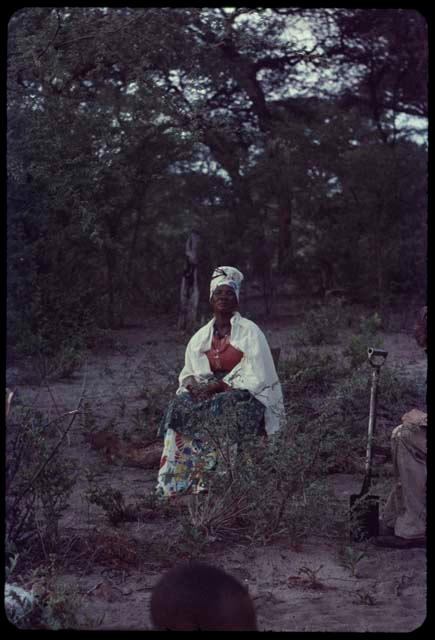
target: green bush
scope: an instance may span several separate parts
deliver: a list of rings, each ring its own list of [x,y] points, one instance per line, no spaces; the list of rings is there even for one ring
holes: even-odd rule
[[[304,346],[318,346],[324,344],[333,344],[337,341],[339,334],[339,330],[345,326],[347,319],[347,315],[344,310],[342,302],[338,299],[330,302],[318,308],[309,310],[305,316],[304,327],[295,334],[295,343]]]
[[[279,366],[279,373],[281,381],[288,390],[289,396],[293,398],[305,395],[323,395],[328,392],[338,379],[345,375],[345,372],[335,356],[329,353],[321,353],[317,350],[305,348],[296,352],[296,354],[281,362]]]
[[[368,356],[367,353],[369,347],[378,348],[382,348],[383,344],[382,340],[378,337],[374,337],[369,334],[358,334],[351,337],[342,354],[349,359],[350,368],[357,368],[367,361]]]
[[[210,474],[206,481],[209,494],[204,498],[194,498],[201,503],[195,512],[194,525],[201,523],[201,532],[223,539],[235,539],[265,544],[284,535],[296,544],[315,528],[331,536],[337,535],[342,529],[343,515],[337,500],[326,486],[324,473],[319,474],[319,468],[312,464],[317,454],[315,442],[301,433],[290,446],[285,446],[279,437],[265,449],[258,443],[246,443],[236,466],[226,473],[221,473],[226,464],[220,460],[218,470]]]
[[[111,487],[107,487],[103,488],[99,486],[90,479],[90,485],[88,489],[85,493],[85,499],[91,504],[95,504],[100,507],[105,511],[110,523],[116,525],[120,522],[126,519],[127,507],[124,497],[120,491]]]
[[[349,359],[350,368],[357,368],[367,361],[367,351],[369,347],[376,348],[382,348],[383,344],[382,339],[376,334],[383,323],[378,313],[374,313],[373,315],[360,318],[360,331],[351,337],[348,342],[343,351],[343,355]]]

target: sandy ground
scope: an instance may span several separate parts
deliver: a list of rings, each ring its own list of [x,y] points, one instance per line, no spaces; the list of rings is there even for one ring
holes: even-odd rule
[[[369,544],[355,545],[362,555],[353,572],[340,561],[336,542],[313,535],[296,549],[284,540],[265,546],[213,543],[201,554],[203,559],[227,570],[246,585],[254,601],[260,630],[289,631],[407,632],[419,628],[426,616],[426,549],[381,549]],[[102,509],[85,501],[83,495],[87,487],[85,471],[92,469],[100,485],[118,488],[129,502],[138,500],[153,489],[157,471],[131,467],[120,459],[107,460],[101,451],[92,449],[84,440],[82,427],[77,420],[71,431],[65,451],[82,471],[61,525],[66,545],[62,551],[67,567],[57,579],[58,586],[74,586],[79,596],[77,611],[77,627],[84,629],[150,630],[149,603],[152,588],[164,569],[172,565],[174,558],[165,546],[159,544],[174,526],[171,517],[155,516],[114,526],[109,525]],[[115,414],[121,416],[123,403],[128,405],[128,411],[117,422],[117,432],[124,437],[138,432],[131,422],[132,412],[143,416],[146,404],[152,401],[152,391],[156,383],[174,385],[183,357],[186,339],[170,322],[162,334],[161,321],[153,320],[146,327],[135,326],[115,332],[111,347],[90,356],[86,364],[72,379],[54,382],[47,386],[20,384],[19,366],[7,370],[7,381],[17,388],[17,401],[40,408],[54,416],[59,411],[74,410],[84,387],[87,399],[97,411],[102,424]],[[389,360],[425,379],[426,357],[413,340],[411,330],[384,334],[384,345],[389,351]],[[289,339],[293,326],[291,317],[258,321],[273,347],[281,347],[283,357],[290,352]],[[348,504],[349,495],[361,489],[362,475],[335,474],[329,477],[334,493]]]

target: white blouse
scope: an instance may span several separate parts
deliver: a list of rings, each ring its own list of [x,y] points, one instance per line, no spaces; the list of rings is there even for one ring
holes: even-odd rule
[[[265,427],[267,434],[272,434],[278,431],[284,418],[284,407],[282,391],[270,349],[265,336],[258,326],[253,322],[241,316],[239,312],[235,312],[231,319],[231,327],[230,344],[244,353],[239,363],[223,378],[224,382],[235,389],[242,389],[247,390],[265,406]],[[196,382],[205,382],[212,374],[208,358],[205,354],[211,347],[215,318],[208,323],[194,334],[187,346],[185,356],[185,364],[179,376],[179,387],[176,394],[187,392],[186,386],[192,376]]]

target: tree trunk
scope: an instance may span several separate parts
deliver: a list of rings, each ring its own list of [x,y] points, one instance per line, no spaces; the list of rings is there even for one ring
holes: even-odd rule
[[[292,209],[293,203],[293,196],[291,180],[291,163],[288,150],[280,144],[279,138],[270,141],[269,146],[274,166],[276,194],[279,208],[278,211],[278,270],[281,275],[287,275],[293,267]]]
[[[288,200],[280,203],[279,220],[279,236],[278,259],[278,269],[281,274],[286,274],[289,272],[289,268],[293,260],[293,253],[291,227],[292,212],[291,211],[291,201],[289,197]]]
[[[107,291],[108,295],[107,314],[107,321],[110,328],[114,328],[115,324],[115,314],[114,305],[115,301],[114,282],[114,258],[110,249],[106,247],[105,251],[107,274]]]
[[[265,235],[260,235],[257,239],[253,247],[253,256],[252,260],[253,270],[253,275],[261,284],[263,297],[265,308],[265,313],[267,314],[271,313],[273,296],[274,292],[273,288],[272,269],[272,257],[273,255],[272,248],[264,236]]]
[[[131,285],[132,275],[132,271],[135,251],[140,228],[143,216],[143,210],[142,208],[138,210],[133,232],[132,238],[127,259],[126,276],[126,287],[128,291]]]
[[[192,231],[186,243],[185,254],[186,254],[185,265],[182,277],[180,295],[180,309],[178,321],[178,328],[185,330],[192,330],[197,318],[197,314],[199,298],[199,293],[197,271],[198,261],[199,235],[196,231]]]
[[[132,297],[133,269],[136,247],[144,212],[143,208],[139,208],[134,225],[132,238],[128,250],[127,256],[125,257],[124,264],[125,265],[121,274],[121,280],[123,284],[120,291],[116,292],[119,298],[119,303],[117,306],[117,322],[121,328],[124,326],[125,318],[130,305],[129,304]]]
[[[378,310],[382,318],[385,308],[384,299],[385,289],[384,266],[383,243],[383,238],[381,234],[381,225],[383,213],[383,203],[381,202],[378,208],[378,214],[375,218],[374,231],[375,261],[376,277],[376,283],[378,306]]]

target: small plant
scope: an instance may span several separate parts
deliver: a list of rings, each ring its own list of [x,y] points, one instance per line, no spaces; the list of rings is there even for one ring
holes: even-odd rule
[[[383,323],[382,319],[379,314],[376,312],[370,316],[366,317],[362,317],[360,320],[360,330],[362,334],[375,335],[379,330],[382,327]]]
[[[182,527],[184,536],[178,551],[188,552],[190,556],[195,549],[197,552],[208,544],[210,538],[203,529],[199,528],[188,522],[184,521]]]
[[[369,347],[382,348],[383,344],[382,339],[376,334],[382,325],[382,320],[378,314],[374,313],[373,315],[366,318],[361,318],[360,323],[360,331],[351,337],[348,343],[343,351],[343,355],[348,358],[351,369],[356,369],[367,361],[367,351]]]
[[[382,348],[383,342],[380,337],[374,336],[370,333],[364,333],[362,334],[358,334],[351,337],[347,345],[343,351],[343,355],[349,359],[349,364],[352,369],[356,369],[366,362],[368,357],[367,354],[368,347]]]
[[[157,431],[157,427],[153,416],[150,416],[146,408],[136,408],[130,416],[130,421],[133,427],[134,432],[140,435],[141,441],[144,443],[156,441]]]
[[[150,494],[144,497],[140,502],[130,503],[126,503],[124,498],[120,491],[112,488],[113,487],[101,488],[95,484],[95,479],[91,471],[87,475],[90,486],[84,495],[85,500],[90,504],[95,504],[101,507],[105,511],[110,523],[116,526],[121,522],[132,522],[139,521],[145,515],[146,519],[150,517],[150,512],[159,509],[164,516],[168,511],[168,506],[166,503],[160,504],[158,496],[154,494]]]
[[[375,598],[372,592],[362,589],[357,589],[353,592],[354,598],[351,602],[355,604],[362,605],[375,606],[377,603]]]
[[[76,624],[76,614],[80,606],[81,600],[81,596],[77,587],[66,587],[62,585],[57,585],[54,581],[51,590],[46,593],[45,597],[41,602],[39,606],[42,612],[40,626],[51,630],[72,629]]]
[[[124,498],[121,493],[121,492],[111,487],[103,488],[93,485],[85,493],[85,498],[89,503],[98,505],[103,508],[110,522],[115,525],[124,520],[127,508]]]
[[[339,551],[339,562],[342,567],[350,571],[352,577],[358,577],[357,572],[357,567],[360,562],[363,558],[367,557],[367,549],[361,550],[356,549],[350,545],[343,548]]]
[[[205,495],[200,493],[190,496],[188,505],[189,527],[190,532],[196,536],[214,539],[218,538],[222,539],[231,538],[233,534],[238,534],[243,527],[242,522],[249,509],[246,499],[246,494],[238,488],[231,484],[225,491],[217,493],[215,482],[213,489],[210,485],[208,491]]]
[[[86,361],[86,352],[79,348],[69,345],[62,348],[61,352],[56,357],[56,364],[55,373],[56,377],[68,379],[73,377],[74,373],[80,370]]]
[[[298,569],[298,574],[303,576],[307,583],[310,589],[318,589],[323,587],[322,583],[318,580],[318,575],[320,572],[324,565],[322,564],[315,569],[311,567],[307,566],[303,566]]]
[[[155,390],[151,391],[148,386],[140,389],[136,399],[142,400],[140,407],[136,407],[129,415],[129,419],[134,431],[139,434],[142,442],[151,442],[155,440],[157,435],[158,425],[172,397],[174,386],[176,389],[176,382],[172,386],[164,385],[160,386]]]
[[[144,508],[153,509],[157,509],[160,505],[161,507],[161,502],[156,492],[151,492],[142,497],[142,504]]]

